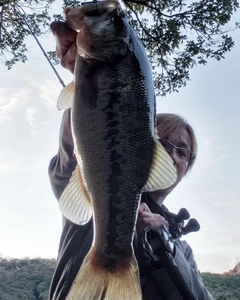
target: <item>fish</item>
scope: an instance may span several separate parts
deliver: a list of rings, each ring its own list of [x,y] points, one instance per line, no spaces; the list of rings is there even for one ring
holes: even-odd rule
[[[133,248],[133,240],[141,194],[145,191],[152,191],[169,187],[176,181],[177,176],[173,161],[158,140],[156,125],[156,106],[151,66],[144,47],[134,31],[126,14],[118,1],[89,2],[80,7],[68,8],[65,11],[67,25],[77,32],[76,42],[78,53],[76,59],[74,75],[74,81],[62,90],[58,100],[58,109],[71,109],[72,132],[74,143],[74,151],[78,164],[60,199],[60,208],[64,216],[74,223],[83,225],[93,218],[94,230],[93,243],[80,268],[67,296],[66,300],[104,300],[138,300],[142,299],[138,267]]]

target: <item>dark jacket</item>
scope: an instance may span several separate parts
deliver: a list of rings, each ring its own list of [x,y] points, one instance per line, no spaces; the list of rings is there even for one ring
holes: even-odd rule
[[[66,297],[85,256],[88,252],[91,246],[93,238],[93,224],[92,220],[82,226],[71,223],[70,221],[63,217],[63,229],[60,241],[57,265],[52,281],[50,291],[50,300],[64,300]],[[134,251],[139,265],[141,286],[143,295],[143,300],[159,300],[163,299],[170,300],[187,300],[187,298],[180,296],[174,277],[167,267],[163,267],[159,268],[151,264],[151,260],[145,254],[142,247],[141,237],[135,234],[134,241]],[[72,173],[75,170],[77,162],[73,154],[73,143],[70,122],[70,109],[64,113],[60,134],[60,144],[58,154],[51,160],[49,168],[49,175],[53,191],[57,199],[59,199],[64,189],[68,183]],[[175,243],[175,252],[173,262],[177,266],[182,279],[186,282],[187,286],[196,298],[194,299],[205,300],[213,299],[205,287],[198,271],[193,255],[192,250],[186,242],[179,239]],[[161,214],[162,210],[167,208],[161,207],[146,194],[141,200],[146,202],[152,212]]]

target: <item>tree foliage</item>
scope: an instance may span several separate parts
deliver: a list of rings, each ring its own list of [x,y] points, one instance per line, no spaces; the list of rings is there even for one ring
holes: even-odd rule
[[[39,258],[31,259],[27,258],[19,259],[6,259],[0,257],[0,300],[48,300],[50,283],[56,266],[56,259],[45,259]],[[240,274],[232,275],[224,275],[208,273],[201,273],[204,283],[213,296],[214,300],[240,300]]]
[[[143,42],[149,56],[153,69],[156,90],[159,94],[164,95],[173,91],[177,91],[180,87],[184,86],[189,78],[189,72],[192,67],[198,64],[206,64],[209,59],[213,59],[220,60],[224,58],[226,53],[232,49],[234,42],[228,32],[240,26],[237,22],[233,28],[227,27],[230,21],[232,16],[239,6],[238,0],[202,0],[198,1],[180,0],[123,0],[128,14],[137,33]],[[29,30],[24,21],[26,17],[36,35],[40,35],[45,27],[48,26],[50,18],[48,14],[49,5],[56,0],[43,1],[33,0],[0,0],[0,5],[2,6],[1,19],[1,42],[2,56],[4,56],[5,63],[10,69],[15,62],[20,61],[24,62],[27,58],[26,53],[26,46],[24,42],[25,37],[30,34]],[[80,5],[80,1],[72,0],[63,0],[63,7]],[[33,12],[25,16],[19,7],[25,6]],[[36,9],[40,4],[41,1],[42,11],[38,13]],[[62,15],[54,15],[55,19],[62,19]],[[7,60],[7,54],[13,57]]]
[[[1,59],[9,70],[17,61],[25,62],[27,59],[27,50],[26,41],[27,37],[33,34],[36,36],[44,35],[49,28],[49,26],[51,19],[49,12],[50,4],[56,0],[0,0],[0,51]]]
[[[39,258],[33,259],[26,258],[22,259],[6,259],[0,258],[0,300],[48,300],[49,288],[51,280],[56,263],[55,259],[43,259]]]
[[[189,78],[189,71],[195,64],[206,64],[208,59],[212,58],[218,60],[224,58],[225,53],[229,51],[234,45],[233,39],[228,35],[226,26],[230,20],[232,15],[238,7],[237,1],[233,0],[203,0],[199,1],[165,0],[153,0],[140,2],[136,0],[136,3],[126,2],[134,18],[133,23],[147,50],[153,67],[156,88],[163,94],[179,90],[177,89],[184,85]]]
[[[201,275],[205,284],[205,285],[212,294],[214,299],[217,300],[239,300],[240,298],[240,274],[230,275],[225,275],[206,273],[202,273]]]

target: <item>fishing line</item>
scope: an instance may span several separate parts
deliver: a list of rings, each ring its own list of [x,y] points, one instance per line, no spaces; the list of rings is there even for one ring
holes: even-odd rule
[[[37,43],[47,60],[53,70],[55,74],[59,80],[63,87],[65,87],[65,85],[63,81],[57,71],[52,63],[49,58],[47,54],[43,48],[41,44],[35,35],[31,27],[27,21],[26,17],[27,17],[26,13],[25,12],[22,7],[21,7],[16,4],[17,5],[15,5],[18,11],[22,17],[24,21]],[[23,16],[21,13],[22,10],[23,14]]]

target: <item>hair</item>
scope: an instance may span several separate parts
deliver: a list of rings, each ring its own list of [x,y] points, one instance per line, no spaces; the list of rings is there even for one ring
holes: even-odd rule
[[[172,134],[180,128],[185,128],[188,132],[190,136],[191,142],[191,153],[192,151],[196,157],[197,153],[197,140],[193,129],[189,123],[179,115],[168,113],[160,113],[156,115],[157,122],[157,126],[158,134],[159,138],[167,140]],[[189,163],[188,170],[186,171],[190,170],[194,164],[195,160],[194,158],[189,161]]]

